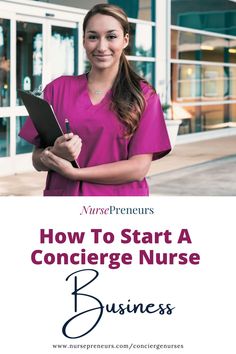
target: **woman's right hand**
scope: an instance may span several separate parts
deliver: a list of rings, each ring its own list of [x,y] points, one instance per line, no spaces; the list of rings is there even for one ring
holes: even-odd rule
[[[70,134],[65,134],[56,139],[53,146],[50,150],[52,153],[60,157],[69,161],[72,161],[77,159],[80,153],[82,145],[82,142],[79,136],[72,133],[68,133]]]

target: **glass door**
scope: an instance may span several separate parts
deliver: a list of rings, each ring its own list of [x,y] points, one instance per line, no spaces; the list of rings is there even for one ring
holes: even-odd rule
[[[32,6],[25,6],[18,4],[9,3],[0,13],[0,175],[31,170],[32,166],[31,158],[32,146],[17,136],[26,119],[28,114],[19,96],[18,91],[20,89],[32,91],[42,90],[49,82],[62,75],[76,75],[83,72],[82,22],[84,17],[84,12],[79,13],[68,7],[68,11],[62,11],[60,6],[48,9],[43,6],[38,5]]]
[[[25,122],[27,117],[27,113],[22,101],[19,96],[19,90],[31,91],[31,92],[36,90],[42,86],[43,74],[43,55],[45,51],[43,47],[43,34],[44,20],[42,19],[21,15],[23,16],[16,16],[16,24],[15,28],[16,32],[16,72],[15,83],[16,87],[15,98],[15,132],[14,136],[15,142],[14,150],[16,155],[19,155],[32,152],[33,146],[19,137],[18,134]]]
[[[54,79],[62,75],[78,75],[78,24],[74,22],[68,22],[59,20],[43,19],[42,20],[36,19],[32,21],[32,16],[30,20],[25,16],[19,17],[16,23],[17,38],[16,49],[16,71],[17,75],[16,79],[17,85],[17,89],[36,91],[41,88]],[[17,93],[17,105],[22,105]]]
[[[8,19],[0,18],[0,107],[5,107],[10,106],[10,20]]]
[[[32,91],[36,90],[42,83],[43,55],[42,35],[43,27],[42,23],[29,22],[26,20],[17,20],[16,25],[16,87],[21,90]],[[16,95],[16,105],[22,105],[21,99],[19,97],[17,90]]]
[[[0,15],[0,157],[6,157],[10,155],[10,122],[9,111],[7,110],[10,105],[10,52],[10,19],[3,18],[2,19]]]
[[[50,42],[49,63],[50,79],[52,80],[62,75],[78,75],[78,31],[76,26],[72,24],[70,27],[67,25],[63,26],[55,24],[51,24],[50,29]]]
[[[78,75],[78,30],[77,23],[48,19],[41,19],[29,20],[27,16],[22,16],[17,18],[16,27],[16,39],[16,88],[36,93],[41,91],[47,83],[62,75]],[[27,113],[18,95],[18,90],[16,93],[16,104],[19,108],[16,118],[16,154],[22,154],[32,152],[32,145],[17,136],[27,117]]]

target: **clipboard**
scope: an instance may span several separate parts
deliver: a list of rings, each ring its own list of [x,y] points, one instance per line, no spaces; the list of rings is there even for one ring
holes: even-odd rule
[[[45,100],[28,92],[22,90],[18,90],[20,96],[24,104],[35,127],[39,134],[42,141],[43,147],[52,146],[57,138],[64,134],[51,105]],[[71,161],[73,167],[79,167],[78,163],[74,160],[75,161]]]

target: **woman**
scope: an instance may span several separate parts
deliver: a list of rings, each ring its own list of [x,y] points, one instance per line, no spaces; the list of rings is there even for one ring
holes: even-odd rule
[[[129,25],[126,15],[122,9],[113,5],[105,4],[100,4],[93,7],[86,15],[83,25],[83,42],[86,53],[91,65],[89,73],[78,76],[62,76],[47,85],[44,91],[44,97],[53,107],[63,130],[65,126],[65,119],[68,119],[73,133],[65,134],[56,140],[53,147],[41,148],[40,139],[29,118],[19,135],[36,146],[33,155],[33,164],[37,171],[48,171],[48,175],[44,195],[87,196],[148,196],[148,187],[145,178],[152,160],[160,158],[167,154],[171,149],[161,109],[159,98],[152,87],[132,70],[124,54],[124,50],[129,43]],[[74,168],[69,161],[75,160],[79,163],[80,168]]]

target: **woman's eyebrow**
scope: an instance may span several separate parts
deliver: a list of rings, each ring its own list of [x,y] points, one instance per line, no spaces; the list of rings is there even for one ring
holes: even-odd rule
[[[87,33],[90,33],[97,34],[98,32],[92,30],[88,30]],[[118,30],[113,29],[115,30],[110,30],[105,33],[118,32]]]

